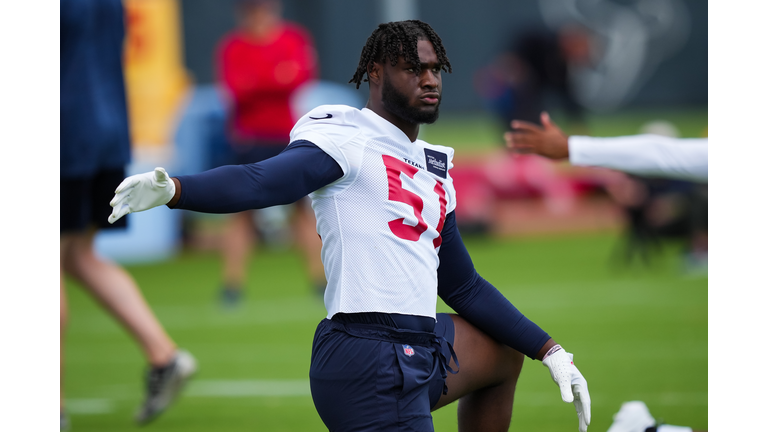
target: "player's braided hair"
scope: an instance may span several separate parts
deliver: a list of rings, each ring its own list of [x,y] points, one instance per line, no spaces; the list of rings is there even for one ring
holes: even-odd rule
[[[392,66],[396,65],[401,55],[406,61],[415,65],[417,74],[421,72],[417,48],[418,40],[427,40],[432,43],[443,70],[452,73],[452,68],[441,39],[428,24],[418,20],[408,20],[381,24],[373,32],[363,48],[357,69],[353,77],[349,82],[355,84],[358,89],[363,81],[367,83],[368,79],[363,77],[367,74],[370,62],[381,62],[388,58]]]

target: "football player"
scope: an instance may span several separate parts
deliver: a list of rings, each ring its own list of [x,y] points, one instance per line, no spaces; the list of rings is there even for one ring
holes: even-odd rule
[[[509,430],[515,389],[525,356],[543,361],[560,390],[563,401],[575,403],[580,431],[585,432],[590,421],[590,400],[586,380],[574,365],[571,356],[541,328],[527,318],[476,272],[456,226],[456,195],[450,173],[454,150],[417,139],[420,124],[436,122],[443,93],[441,74],[453,70],[440,38],[428,24],[415,20],[379,24],[366,43],[351,83],[369,82],[369,100],[363,110],[341,105],[321,105],[301,118],[291,132],[291,143],[282,154],[256,164],[221,167],[195,175],[171,177],[162,168],[127,178],[116,190],[110,221],[160,205],[203,212],[226,213],[291,203],[309,193],[317,220],[317,230],[323,242],[322,257],[328,284],[324,299],[328,314],[315,331],[310,370],[310,385],[316,409],[330,431],[393,430],[433,430],[430,412],[458,400],[458,430]],[[436,315],[437,295],[457,313]]]

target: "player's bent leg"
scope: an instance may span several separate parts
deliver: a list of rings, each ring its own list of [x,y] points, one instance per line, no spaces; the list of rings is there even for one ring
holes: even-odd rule
[[[507,431],[510,424],[516,384],[524,362],[523,354],[493,339],[457,315],[451,314],[455,330],[453,347],[460,364],[458,374],[448,374],[446,381],[448,394],[442,395],[432,410],[438,409],[458,399],[458,421],[459,431]]]
[[[313,401],[320,417],[329,430],[339,432],[396,431],[410,431],[429,432],[433,431],[430,409],[429,385],[433,377],[440,374],[439,366],[433,361],[437,348],[434,344],[434,336],[425,332],[407,331],[375,325],[342,324],[338,321],[323,320],[318,327],[313,344],[310,372],[310,385]]]

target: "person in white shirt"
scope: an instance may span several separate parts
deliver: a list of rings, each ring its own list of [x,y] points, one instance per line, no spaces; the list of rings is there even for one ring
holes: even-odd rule
[[[542,112],[541,117],[541,126],[528,122],[517,120],[511,122],[512,131],[503,134],[507,147],[518,153],[529,154],[536,154],[552,159],[568,159],[571,164],[578,166],[587,166],[608,168],[636,175],[693,181],[703,183],[708,183],[708,138],[672,138],[659,135],[647,134],[607,138],[582,136],[568,136],[552,121],[547,112]]]

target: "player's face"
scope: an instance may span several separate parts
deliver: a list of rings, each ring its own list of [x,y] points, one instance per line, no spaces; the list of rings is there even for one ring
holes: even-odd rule
[[[405,61],[403,57],[399,58],[397,65],[393,66],[386,62],[384,70],[382,88],[382,101],[384,109],[410,123],[417,124],[425,123],[430,124],[435,122],[439,115],[439,106],[442,95],[441,66],[431,41],[419,40],[417,45],[421,71],[417,73],[414,65]]]

